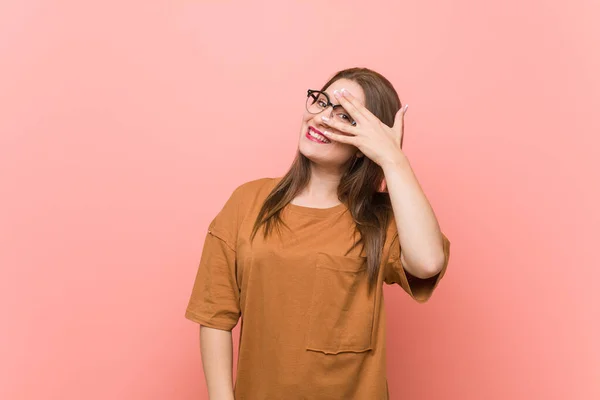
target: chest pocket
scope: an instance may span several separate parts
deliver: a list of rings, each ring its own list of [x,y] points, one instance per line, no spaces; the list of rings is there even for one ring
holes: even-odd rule
[[[314,289],[309,310],[309,323],[305,347],[309,350],[319,351],[329,354],[336,354],[342,352],[360,352],[372,350],[372,336],[375,302],[375,294],[368,292],[368,283],[366,257],[352,257],[323,253],[317,253],[316,262]]]

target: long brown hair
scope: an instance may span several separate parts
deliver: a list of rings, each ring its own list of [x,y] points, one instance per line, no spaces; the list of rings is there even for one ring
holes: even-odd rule
[[[368,277],[371,285],[376,284],[388,224],[393,217],[389,194],[379,191],[383,181],[384,173],[380,166],[365,156],[349,161],[342,175],[337,192],[339,200],[346,204],[360,234],[360,238],[348,251],[348,252],[361,243],[366,254]],[[264,224],[264,238],[272,232],[273,228],[285,223],[280,216],[281,210],[297,196],[308,185],[311,175],[310,160],[298,151],[289,170],[274,188],[265,200],[254,224],[251,239],[255,237],[259,229]],[[402,105],[398,95],[390,82],[380,74],[367,68],[350,68],[338,72],[320,89],[325,90],[334,82],[340,79],[348,79],[360,85],[365,95],[365,107],[387,125],[393,127],[395,115]]]

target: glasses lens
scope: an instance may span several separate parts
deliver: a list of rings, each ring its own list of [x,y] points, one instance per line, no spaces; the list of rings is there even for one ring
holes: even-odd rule
[[[319,92],[312,92],[307,96],[306,108],[309,112],[313,114],[317,114],[323,111],[327,106],[328,102],[327,97],[323,94]]]

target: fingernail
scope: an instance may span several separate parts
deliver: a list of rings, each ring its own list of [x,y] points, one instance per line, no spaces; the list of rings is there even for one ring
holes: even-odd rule
[[[405,107],[405,113],[408,108],[408,104],[406,104]]]
[[[339,91],[338,90],[334,90],[334,96],[337,98],[339,98],[341,95]]]
[[[330,134],[330,132],[326,131],[324,131],[323,134],[327,136],[331,135]]]
[[[325,116],[321,116],[322,120],[327,121],[329,121],[329,118]]]
[[[350,93],[347,89],[343,88],[341,89],[342,95],[346,96],[351,94]]]

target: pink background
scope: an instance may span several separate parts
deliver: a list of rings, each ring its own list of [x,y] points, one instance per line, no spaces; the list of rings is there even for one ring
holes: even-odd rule
[[[338,69],[365,65],[388,76],[409,108],[406,118],[405,150],[453,246],[449,270],[431,301],[421,306],[397,287],[386,287],[390,391],[393,399],[600,399],[600,265],[598,261],[600,106],[600,28],[597,23],[600,6],[595,0],[478,2],[462,0],[393,2],[303,1],[236,2],[232,1],[19,1],[0,2],[0,303],[3,326],[0,332],[0,399],[207,399],[198,345],[198,326],[183,318],[208,223],[237,185],[249,180],[283,174],[295,154],[306,88],[317,88]]]

